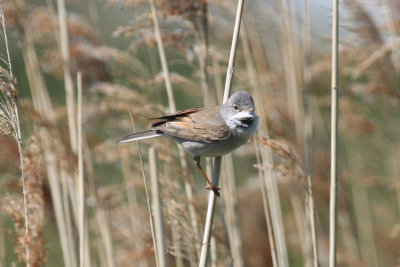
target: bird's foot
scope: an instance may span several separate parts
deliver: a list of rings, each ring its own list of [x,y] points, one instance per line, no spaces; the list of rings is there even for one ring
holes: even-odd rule
[[[206,188],[208,190],[212,190],[217,197],[220,197],[220,193],[219,190],[221,189],[213,184],[208,185]]]

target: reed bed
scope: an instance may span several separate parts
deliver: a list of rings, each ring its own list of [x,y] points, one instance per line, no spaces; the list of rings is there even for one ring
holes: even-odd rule
[[[243,1],[168,0],[88,2],[1,0],[0,99],[0,266],[179,266],[275,266],[399,266],[400,236],[399,137],[399,24],[400,5],[395,1],[342,1],[337,10],[326,4],[304,1],[301,6],[291,1],[244,1],[240,32],[235,25],[238,4],[242,7]],[[167,139],[144,140],[136,144],[116,145],[115,140],[131,131],[146,129],[149,118],[192,107],[211,106],[226,100],[231,87],[233,91],[244,89],[253,95],[260,124],[257,133],[250,142],[231,154],[206,163],[209,175],[220,179],[221,199],[206,191],[204,182],[187,153]],[[339,10],[340,24],[331,16]],[[233,31],[237,45],[231,45]]]

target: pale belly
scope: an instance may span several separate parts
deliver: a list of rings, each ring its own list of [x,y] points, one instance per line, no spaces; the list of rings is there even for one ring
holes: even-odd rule
[[[196,141],[192,141],[181,139],[173,138],[187,151],[196,156],[212,157],[221,156],[231,152],[242,145],[246,143],[249,139],[256,131],[258,124],[258,116],[252,125],[248,128],[235,129],[232,133],[227,139],[215,141],[211,143]]]
[[[192,154],[197,156],[212,157],[221,156],[231,152],[240,146],[247,142],[247,139],[239,139],[229,138],[225,140],[217,141],[210,143],[201,142],[193,141],[186,141],[178,142],[184,149]]]

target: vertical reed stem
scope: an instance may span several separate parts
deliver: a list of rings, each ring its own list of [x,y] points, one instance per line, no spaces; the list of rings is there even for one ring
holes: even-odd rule
[[[225,84],[223,102],[224,103],[226,102],[230,94],[232,83],[234,71],[234,66],[236,55],[236,50],[238,42],[240,28],[240,24],[242,15],[244,0],[239,0],[237,10],[235,23],[232,42],[227,73]],[[210,243],[214,214],[215,210],[216,196],[212,190],[209,194],[209,198],[205,226],[201,252],[200,258],[199,267],[207,266]],[[214,185],[218,186],[222,157],[216,157],[214,161],[214,165],[212,181]]]
[[[154,222],[155,233],[156,245],[155,249],[157,253],[157,258],[158,262],[157,266],[163,267],[167,266],[166,257],[166,253],[164,241],[165,238],[164,235],[163,217],[161,199],[161,194],[159,186],[158,167],[157,160],[158,162],[157,156],[157,152],[155,147],[149,147],[149,163],[151,183],[152,197],[152,206]]]
[[[20,128],[19,117],[17,102],[16,98],[14,97],[10,100],[13,108],[13,118],[9,118],[15,122],[12,125],[14,129],[14,136],[16,140],[19,154],[21,175],[22,184],[22,188],[24,207],[24,216],[25,230],[25,234],[26,242],[29,238],[28,237],[30,226],[29,227],[28,206],[28,202],[26,190],[26,182],[24,168],[24,156],[22,146],[22,137]],[[7,63],[11,79],[15,79],[14,78],[12,70],[12,66],[9,49],[6,29],[5,18],[3,11],[3,0],[0,3],[0,17],[5,43],[7,55]],[[26,266],[30,267],[30,251],[29,244],[27,243],[25,244],[26,262]],[[15,90],[17,88],[12,88]]]
[[[79,196],[78,200],[79,206],[79,240],[80,262],[80,267],[84,267],[85,253],[85,202],[84,187],[83,164],[83,159],[82,130],[82,83],[81,74],[79,71],[77,74],[77,95],[78,93],[77,102],[77,130],[78,130],[77,134],[78,156],[78,192]]]
[[[154,247],[156,247],[156,243],[154,226],[154,222],[151,210],[150,200],[148,188],[146,178],[141,150],[139,141],[136,141],[139,157],[142,173],[142,177],[144,185],[146,197],[147,207],[149,216],[151,235],[152,233],[152,239]],[[131,110],[129,108],[129,112],[132,124],[133,132],[136,132],[135,127],[133,119]],[[157,257],[157,252],[155,249],[155,256],[157,264],[159,267]]]
[[[167,93],[170,112],[173,113],[177,111],[176,106],[174,98],[174,95],[171,83],[168,65],[161,34],[155,5],[154,0],[149,0],[156,38],[159,55],[165,80],[165,84]],[[189,211],[192,227],[195,232],[195,236],[198,237],[199,235],[198,228],[198,224],[193,203],[193,194],[194,190],[189,180],[188,169],[188,165],[185,157],[185,153],[183,149],[177,144],[179,155],[179,157],[183,171],[183,175],[185,183],[185,190],[188,201]],[[198,246],[196,245],[196,250]]]
[[[176,112],[176,107],[171,84],[168,66],[163,43],[162,39],[159,25],[157,15],[155,4],[154,0],[149,0],[151,11],[154,26],[155,34],[157,42],[157,46],[159,51],[160,59],[164,76],[167,93],[170,111],[172,113]]]
[[[66,102],[67,107],[69,132],[72,151],[77,152],[77,136],[75,115],[75,110],[74,97],[75,99],[73,82],[70,67],[69,43],[67,18],[64,0],[57,0],[58,14],[60,30],[60,45],[63,62],[64,80],[66,92]]]
[[[314,208],[313,191],[311,175],[308,175],[308,192],[309,212],[310,221],[311,235],[312,240],[313,258],[313,265],[314,267],[318,267],[318,258],[317,241],[316,234],[315,219]]]
[[[331,149],[331,172],[330,177],[331,181],[330,192],[330,231],[329,242],[330,246],[329,253],[329,267],[335,267],[336,265],[337,230],[337,159],[337,139],[338,131],[337,133],[338,119],[338,14],[338,0],[333,0],[332,21],[332,65],[331,88],[332,99],[331,100]]]

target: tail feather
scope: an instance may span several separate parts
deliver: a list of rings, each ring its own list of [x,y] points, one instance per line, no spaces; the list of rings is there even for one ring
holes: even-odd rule
[[[124,137],[123,137],[117,141],[118,144],[127,142],[139,140],[161,136],[161,134],[156,131],[158,130],[151,129],[150,130],[146,130],[134,133],[131,134]]]

